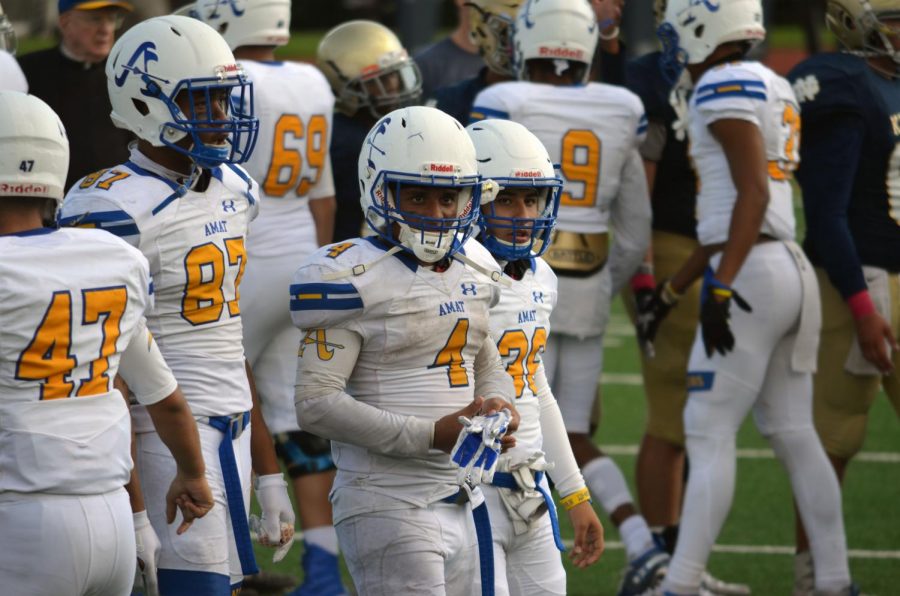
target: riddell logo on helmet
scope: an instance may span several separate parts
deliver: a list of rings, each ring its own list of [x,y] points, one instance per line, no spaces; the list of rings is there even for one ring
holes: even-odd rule
[[[583,60],[584,52],[583,50],[569,48],[555,47],[544,47],[539,48],[538,52],[540,57],[579,60]]]
[[[513,172],[513,177],[518,178],[538,178],[543,177],[543,173],[538,170],[518,170]]]
[[[430,163],[425,166],[426,171],[429,171],[435,173],[454,173],[457,169],[455,165],[450,164],[436,163]]]
[[[28,183],[13,184],[5,183],[0,183],[0,196],[15,196],[22,195],[45,196],[49,193],[49,188],[47,185]]]

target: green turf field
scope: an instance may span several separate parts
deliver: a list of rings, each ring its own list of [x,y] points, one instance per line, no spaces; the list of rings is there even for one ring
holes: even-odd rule
[[[768,446],[748,419],[739,436],[738,446],[744,456],[739,458],[734,505],[719,540],[719,546],[733,552],[714,552],[709,569],[720,578],[748,583],[756,594],[769,596],[789,594],[792,583],[793,518],[790,489],[786,474],[768,450]],[[900,593],[900,431],[900,424],[886,400],[882,397],[875,403],[864,451],[870,458],[885,461],[855,461],[849,468],[844,500],[845,520],[851,557],[851,571],[867,595],[889,596]],[[604,417],[595,441],[612,453],[633,486],[634,455],[642,433],[644,418],[643,390],[639,381],[639,360],[632,330],[618,301],[606,340],[604,381],[602,386]],[[600,562],[587,571],[569,569],[569,594],[581,596],[614,594],[625,558],[615,530],[603,516],[608,547]],[[300,547],[295,547],[284,562],[273,566],[262,548],[257,549],[261,567],[299,576]],[[572,538],[563,513],[564,537]]]

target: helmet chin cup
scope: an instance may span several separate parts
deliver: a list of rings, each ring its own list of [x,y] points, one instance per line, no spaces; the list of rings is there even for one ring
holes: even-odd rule
[[[439,232],[430,232],[412,229],[407,224],[399,223],[400,235],[399,240],[402,245],[410,249],[418,260],[427,263],[435,263],[445,258],[449,253],[453,245],[454,235],[451,230]]]

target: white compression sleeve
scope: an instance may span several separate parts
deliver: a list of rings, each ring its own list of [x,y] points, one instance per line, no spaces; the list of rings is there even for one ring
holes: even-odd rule
[[[565,497],[585,487],[585,481],[579,469],[572,451],[563,419],[558,403],[553,395],[544,371],[543,362],[538,367],[534,377],[538,390],[537,394],[540,406],[540,423],[543,442],[542,443],[547,460],[553,463],[554,467],[550,474],[561,497]]]
[[[122,354],[119,362],[118,371],[139,403],[143,405],[152,405],[171,395],[177,387],[177,382],[171,370],[164,360],[156,343],[146,326],[146,320],[142,317],[135,329],[128,345]]]
[[[344,329],[320,330],[320,343],[307,344],[299,357],[295,393],[295,406],[299,425],[305,430],[321,437],[360,446],[377,453],[396,455],[426,455],[432,444],[434,421],[392,413],[361,402],[345,392],[346,383],[352,373],[363,340],[357,333]]]

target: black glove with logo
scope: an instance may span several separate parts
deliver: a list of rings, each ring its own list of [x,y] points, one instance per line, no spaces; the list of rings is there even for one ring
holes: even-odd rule
[[[734,348],[735,339],[730,327],[730,306],[732,299],[737,306],[746,312],[752,312],[751,306],[735,291],[730,287],[720,282],[713,277],[712,270],[708,269],[705,276],[700,318],[702,337],[707,356],[711,358],[715,351],[724,356]]]

